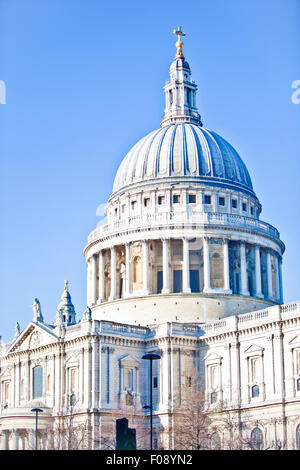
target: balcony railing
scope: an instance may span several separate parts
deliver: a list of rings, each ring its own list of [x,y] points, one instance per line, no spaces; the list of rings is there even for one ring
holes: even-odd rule
[[[152,227],[183,225],[188,227],[194,225],[219,225],[250,229],[256,230],[273,237],[279,239],[280,235],[277,229],[271,225],[258,219],[244,216],[224,213],[208,212],[164,212],[162,213],[139,215],[127,218],[123,220],[117,220],[112,223],[99,226],[89,235],[88,242],[91,242],[106,235],[120,232],[136,228],[140,229]]]

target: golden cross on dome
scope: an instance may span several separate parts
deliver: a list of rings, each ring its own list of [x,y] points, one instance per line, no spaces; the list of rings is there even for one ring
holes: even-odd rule
[[[68,290],[68,282],[69,281],[65,280],[65,284],[64,291],[67,292]]]
[[[177,30],[173,30],[173,34],[176,34],[178,38],[178,41],[176,42],[177,52],[176,57],[181,58],[185,57],[184,56],[182,51],[183,43],[181,40],[182,35],[183,36],[186,36],[186,34],[181,30],[181,26],[178,26]]]

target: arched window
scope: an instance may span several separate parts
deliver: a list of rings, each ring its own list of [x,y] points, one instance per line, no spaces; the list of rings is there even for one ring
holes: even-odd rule
[[[42,397],[43,393],[43,370],[42,366],[35,366],[37,367],[33,368],[33,396],[34,400],[36,398]]]
[[[250,437],[251,443],[251,445],[252,449],[257,450],[262,450],[263,448],[263,434],[261,430],[257,427],[253,429],[251,433],[251,439]]]
[[[300,424],[299,424],[296,429],[296,449],[299,450],[300,450]]]
[[[297,381],[297,391],[300,391],[300,378],[298,378]]]
[[[254,398],[258,397],[260,392],[259,387],[258,385],[254,385],[251,390],[252,399],[253,398]]]

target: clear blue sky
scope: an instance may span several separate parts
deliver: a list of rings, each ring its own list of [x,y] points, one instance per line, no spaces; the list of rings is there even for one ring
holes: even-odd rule
[[[148,132],[159,127],[164,105],[163,85],[168,78],[169,67],[175,53],[173,29],[180,25],[186,33],[184,50],[198,88],[198,106],[205,126],[218,132],[237,149],[249,169],[255,190],[263,206],[262,219],[277,227],[286,246],[283,268],[285,302],[300,299],[299,285],[300,271],[299,239],[300,201],[299,179],[300,169],[300,106],[292,103],[292,82],[300,78],[300,2],[296,0],[191,0],[187,2],[172,0],[104,2],[100,0],[0,0],[0,79],[5,81],[7,89],[6,104],[0,105],[1,203],[1,280],[1,308],[0,333],[5,341],[12,339],[14,324],[18,320],[22,330],[32,318],[32,304],[35,297],[39,298],[45,320],[50,323],[54,318],[64,285],[64,279],[68,279],[77,317],[81,318],[86,302],[86,269],[82,251],[88,235],[97,225],[96,207],[107,200],[111,192],[114,176],[122,159],[134,143]]]

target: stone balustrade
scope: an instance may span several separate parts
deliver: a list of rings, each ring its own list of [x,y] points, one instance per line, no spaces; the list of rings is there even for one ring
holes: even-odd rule
[[[245,216],[224,213],[210,212],[187,212],[164,212],[153,214],[138,215],[121,220],[117,220],[111,224],[100,225],[89,235],[88,240],[89,243],[106,236],[131,229],[155,228],[162,226],[172,227],[179,224],[187,227],[192,226],[215,225],[228,226],[247,229],[252,229],[280,240],[280,235],[277,229],[271,225],[261,220]]]

